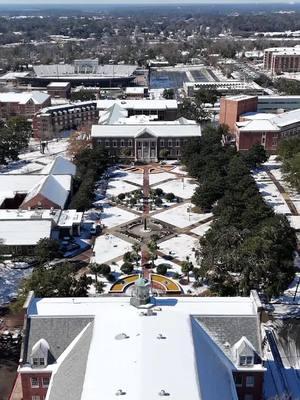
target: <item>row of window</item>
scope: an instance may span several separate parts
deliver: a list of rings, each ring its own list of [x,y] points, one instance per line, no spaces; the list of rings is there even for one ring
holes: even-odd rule
[[[253,356],[240,356],[239,360],[239,364],[242,366],[251,365],[253,365],[254,361],[254,360]]]
[[[165,147],[165,143],[166,145],[167,144],[167,147],[173,147],[173,142],[172,140],[168,140],[167,143],[162,139],[161,139],[159,143],[160,147]],[[111,145],[111,141],[109,140],[105,140],[105,147],[110,147]],[[112,142],[112,146],[116,148],[117,146],[118,148],[118,142],[117,140],[113,140]],[[125,147],[125,140],[121,140],[120,143],[120,147]],[[132,140],[128,140],[127,143],[127,147],[132,147]],[[175,145],[175,147],[180,147],[180,140],[176,140]],[[137,147],[142,147],[142,146],[141,142],[137,142]],[[156,146],[155,145],[155,142],[151,142],[152,147]],[[145,142],[145,145],[147,145],[147,142]],[[101,143],[100,139],[99,142],[100,143]]]
[[[31,398],[31,400],[43,400],[47,397],[43,396],[37,395],[33,395]]]
[[[32,361],[32,365],[35,366],[45,366],[45,358],[33,358]]]
[[[238,388],[239,387],[243,386],[244,383],[246,387],[254,387],[255,381],[255,379],[253,375],[247,375],[246,377],[240,374],[238,374],[234,376],[235,384]],[[245,378],[247,379],[244,379]]]
[[[31,388],[37,388],[42,387],[47,388],[49,386],[50,378],[48,377],[42,377],[41,379],[38,377],[32,377],[31,380]]]

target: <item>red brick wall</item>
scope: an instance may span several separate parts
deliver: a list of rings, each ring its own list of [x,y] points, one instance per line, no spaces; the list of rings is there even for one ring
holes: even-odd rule
[[[1,102],[0,105],[0,117],[3,118],[7,118],[13,116],[22,116],[26,117],[31,118],[41,109],[43,108],[51,105],[51,100],[49,97],[44,103],[40,104],[23,104],[8,102]]]
[[[280,139],[280,134],[272,132],[246,132],[236,130],[236,146],[238,151],[244,151],[248,150],[255,144],[262,144],[267,152],[272,153],[276,153],[278,144]],[[265,140],[263,143],[263,134],[265,134]]]
[[[235,124],[239,119],[240,115],[249,112],[257,112],[257,106],[258,98],[256,97],[248,98],[250,99],[233,100],[223,97],[220,103],[220,115],[219,120],[220,124],[224,124],[228,126],[231,133],[233,133],[235,128]]]
[[[263,388],[264,376],[264,372],[253,372],[250,370],[248,371],[238,372],[234,372],[233,375],[237,375],[241,377],[242,378],[242,382],[241,386],[236,386],[236,388],[239,400],[244,400],[246,394],[252,394],[253,398],[253,400],[262,400],[263,398]],[[246,377],[248,376],[253,376],[254,378],[254,386],[252,387],[247,387],[246,384]]]
[[[35,396],[40,396],[40,399],[43,400],[46,396],[47,391],[48,387],[43,387],[42,382],[42,378],[49,378],[50,380],[51,374],[50,372],[36,372],[36,373],[33,371],[29,373],[21,373],[21,380],[23,395],[23,400],[32,400],[32,396],[37,395]],[[31,387],[31,378],[38,378],[39,386],[40,387],[34,388]]]
[[[58,205],[52,202],[48,199],[47,199],[43,196],[40,194],[38,194],[25,203],[22,204],[20,208],[23,209],[27,209],[28,207],[32,208],[36,208],[41,207],[45,209],[50,209],[51,207],[56,208],[60,208]]]

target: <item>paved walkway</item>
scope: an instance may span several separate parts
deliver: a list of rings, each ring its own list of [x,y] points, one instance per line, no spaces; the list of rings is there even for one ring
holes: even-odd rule
[[[150,166],[145,166],[143,169],[143,197],[144,205],[143,214],[143,218],[146,222],[147,223],[148,221],[150,209],[149,202],[150,188],[149,179],[149,172]],[[141,263],[143,270],[143,274],[144,278],[149,279],[149,276],[151,271],[148,269],[144,267],[148,262],[149,258],[149,254],[147,245],[147,241],[146,243],[142,245],[141,254]]]
[[[289,195],[286,191],[285,189],[275,177],[267,168],[266,171],[266,172],[269,177],[275,185],[280,193],[281,193],[287,205],[290,210],[292,215],[296,216],[300,215],[299,214],[294,204]]]

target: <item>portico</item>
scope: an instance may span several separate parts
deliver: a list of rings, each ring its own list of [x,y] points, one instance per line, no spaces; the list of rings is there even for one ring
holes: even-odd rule
[[[135,161],[150,162],[157,162],[158,160],[158,154],[157,137],[146,130],[144,130],[139,134],[138,134],[135,140]]]

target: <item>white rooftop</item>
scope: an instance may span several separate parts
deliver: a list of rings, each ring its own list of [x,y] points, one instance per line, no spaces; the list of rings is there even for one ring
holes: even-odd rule
[[[279,114],[271,114],[267,113],[265,114],[261,113],[245,114],[247,121],[238,122],[236,123],[240,130],[247,131],[280,131],[281,128],[287,127],[291,125],[300,123],[300,109],[294,110]]]
[[[9,221],[5,221],[0,221],[0,240],[1,244],[6,245],[34,245],[42,238],[49,238],[51,234],[51,220],[13,220]]]
[[[65,158],[61,156],[57,156],[53,161],[46,166],[45,166],[41,172],[42,174],[63,175],[70,175],[74,176],[76,173],[76,166],[72,162]]]
[[[59,217],[60,217],[61,211],[61,210],[42,209],[42,210],[37,209],[33,210],[13,209],[0,209],[0,221],[9,220],[53,220],[57,222]],[[74,210],[69,210],[72,211]]]
[[[115,400],[117,389],[122,389],[129,400],[151,400],[158,399],[160,390],[165,390],[173,400],[195,400],[206,399],[215,400],[226,399],[237,400],[231,372],[227,369],[228,359],[209,340],[196,320],[191,321],[191,316],[203,315],[220,316],[255,316],[257,311],[253,298],[198,298],[186,297],[156,299],[156,316],[140,316],[140,310],[130,305],[128,297],[107,297],[103,298],[55,298],[33,299],[28,308],[28,313],[31,318],[69,316],[94,316],[94,327],[85,370],[84,382],[81,395],[81,400],[97,400],[101,398],[108,400]],[[123,340],[116,340],[116,336],[124,332],[128,337]],[[210,380],[213,375],[217,380],[216,384]],[[60,367],[60,358],[54,368]],[[47,398],[52,389],[50,382]],[[158,339],[160,333],[165,339]],[[99,376],[101,376],[101,385],[99,385]]]
[[[177,100],[172,100],[161,99],[157,100],[97,100],[97,108],[100,109],[105,110],[114,105],[117,104],[123,108],[127,109],[142,110],[159,110],[176,109],[176,111],[178,107]]]
[[[0,93],[0,102],[17,103],[22,104],[26,104],[30,101],[31,101],[35,104],[43,104],[50,96],[46,93],[37,91],[34,91],[30,92],[6,92]]]
[[[201,129],[200,125],[194,124],[180,124],[176,123],[170,124],[159,123],[155,124],[151,123],[151,124],[124,125],[120,124],[110,125],[93,125],[92,130],[91,137],[94,138],[117,137],[138,137],[142,135],[147,135],[155,137],[197,137],[201,136]]]
[[[61,88],[65,88],[69,86],[71,84],[68,82],[50,82],[47,86],[48,88],[52,88],[52,87],[56,88],[57,87]]]

